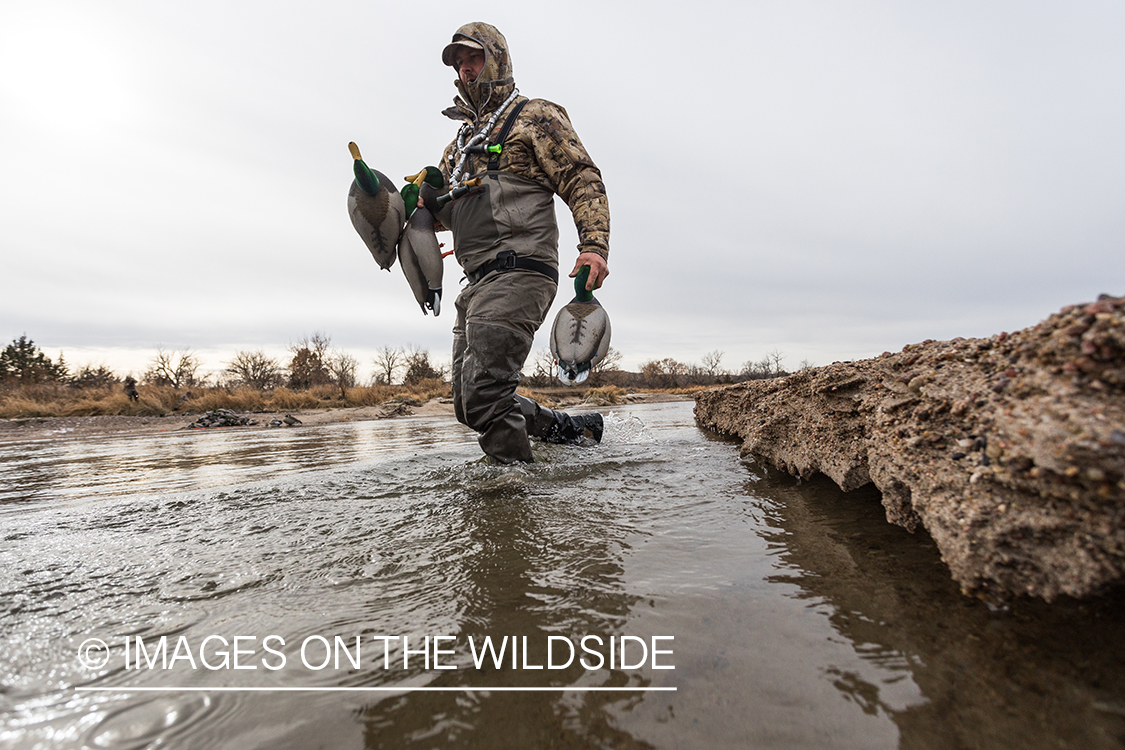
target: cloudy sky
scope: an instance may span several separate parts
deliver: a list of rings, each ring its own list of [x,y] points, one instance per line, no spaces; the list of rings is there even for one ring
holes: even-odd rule
[[[439,53],[457,26],[476,19],[495,23],[508,37],[520,92],[563,104],[606,180],[612,212],[611,275],[599,297],[613,319],[613,342],[629,368],[662,356],[692,362],[717,349],[730,369],[778,348],[790,367],[866,357],[928,338],[983,336],[1032,325],[1066,304],[1125,292],[1125,6],[1119,2],[651,2],[641,14],[622,3],[165,2],[39,2],[0,5],[0,344],[26,333],[51,356],[142,371],[156,348],[195,350],[213,371],[240,348],[283,354],[288,345],[319,330],[366,364],[379,346],[421,346],[447,362],[458,267],[446,259],[446,311],[437,319],[421,314],[399,269],[380,272],[348,221],[345,198],[351,178],[350,139],[359,143],[369,163],[397,179],[437,160],[457,126],[439,114],[456,93]],[[578,242],[566,207],[557,200],[565,266]],[[545,349],[553,310],[535,344]],[[555,309],[571,298],[564,285]]]

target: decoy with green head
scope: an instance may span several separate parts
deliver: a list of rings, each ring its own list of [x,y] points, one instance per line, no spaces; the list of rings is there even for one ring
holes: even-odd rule
[[[550,347],[557,363],[559,380],[569,385],[579,384],[585,381],[593,368],[606,356],[610,345],[611,327],[608,315],[600,303],[586,287],[590,266],[583,266],[574,280],[575,298],[558,312],[553,325],[550,338]]]
[[[349,149],[353,158],[353,170],[355,178],[348,193],[348,208],[353,226],[364,242],[375,260],[382,269],[389,270],[396,258],[396,249],[406,218],[406,212],[402,197],[395,189],[390,179],[380,172],[369,167],[362,158],[359,148],[354,142],[349,142]]]
[[[419,195],[424,205],[438,221],[447,227],[452,227],[451,210],[449,203],[448,192],[445,185],[445,180],[438,168],[429,165],[420,173],[411,177],[407,181],[416,182],[420,174],[425,175],[419,184]]]
[[[444,184],[444,179],[437,167],[427,167],[418,174],[406,177],[407,182],[401,192],[408,218],[407,224],[399,241],[398,254],[401,267],[424,314],[430,309],[435,316],[439,316],[442,291],[443,261],[441,250],[434,229],[435,218],[426,205],[418,206],[419,193],[425,188],[441,188]]]

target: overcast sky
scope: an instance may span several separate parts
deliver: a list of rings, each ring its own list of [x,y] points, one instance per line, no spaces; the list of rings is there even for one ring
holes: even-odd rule
[[[381,346],[420,345],[447,363],[459,267],[446,259],[446,309],[438,319],[422,315],[398,266],[381,272],[350,225],[346,209],[353,139],[369,163],[397,180],[437,160],[457,126],[439,114],[456,93],[439,53],[459,25],[476,19],[492,22],[507,36],[520,93],[563,104],[605,179],[612,213],[610,276],[599,297],[613,321],[613,342],[630,370],[652,357],[694,362],[716,349],[729,369],[779,348],[789,367],[868,357],[924,339],[982,336],[1032,325],[1067,304],[1125,292],[1125,6],[1119,2],[883,2],[505,3],[44,1],[0,4],[0,345],[26,333],[51,356],[141,372],[157,347],[195,350],[214,371],[241,348],[283,354],[288,345],[319,330],[364,363]],[[569,271],[577,242],[569,211],[558,199],[561,265]],[[553,309],[534,346],[545,350]],[[573,296],[564,282],[555,309]]]

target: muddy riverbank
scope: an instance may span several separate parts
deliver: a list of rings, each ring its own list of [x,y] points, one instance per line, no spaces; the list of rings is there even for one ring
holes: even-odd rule
[[[700,426],[743,439],[742,451],[803,479],[824,473],[845,491],[871,483],[881,491],[887,519],[910,530],[925,526],[963,591],[996,601],[1027,594],[1050,601],[1062,596],[1087,597],[1120,585],[1125,578],[1125,298],[1103,297],[1096,302],[1071,306],[1025,330],[979,339],[927,341],[867,360],[839,363],[773,380],[748,382],[699,394],[695,414]]]

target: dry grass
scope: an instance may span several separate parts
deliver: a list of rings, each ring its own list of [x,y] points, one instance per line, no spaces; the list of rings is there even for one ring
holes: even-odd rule
[[[295,391],[285,388],[263,391],[246,388],[196,388],[181,390],[159,386],[139,386],[140,401],[131,402],[120,387],[77,389],[53,385],[23,386],[0,391],[0,418],[115,415],[140,416],[156,416],[177,413],[200,413],[221,408],[242,412],[294,411],[329,408],[372,406],[394,400],[420,404],[432,398],[451,395],[450,386],[435,378],[410,386],[366,386],[347,389],[343,397],[336,386],[318,386],[305,391]]]
[[[559,402],[551,395],[542,391],[533,390],[525,387],[521,387],[516,389],[518,394],[535,401],[542,406],[553,409],[558,408]]]
[[[115,415],[154,416],[173,414],[196,414],[221,408],[242,412],[292,412],[316,409],[375,406],[392,400],[418,406],[432,399],[451,396],[451,386],[437,378],[409,386],[374,385],[350,388],[342,398],[339,387],[327,385],[298,391],[282,388],[266,391],[243,388],[212,387],[183,390],[157,386],[139,386],[140,400],[132,403],[119,386],[100,388],[76,389],[58,385],[42,385],[18,387],[0,391],[0,418]],[[549,408],[579,402],[598,406],[623,404],[627,391],[621,387],[609,385],[583,391],[576,389],[533,389],[522,387],[517,392]],[[636,392],[658,392],[686,395],[715,386],[692,386],[675,389],[640,389]]]
[[[168,403],[168,394],[157,392],[165,389],[152,389],[152,393],[146,392],[138,402],[131,402],[119,388],[75,390],[60,386],[44,386],[40,385],[13,389],[0,393],[0,418],[31,417],[113,415],[150,416],[165,414],[171,410]]]
[[[626,389],[611,385],[589,389],[584,396],[586,402],[592,404],[600,406],[604,406],[621,404],[624,400],[627,393]]]
[[[688,395],[722,386],[724,384],[698,385],[692,385],[674,388],[641,388],[634,391],[640,393],[665,393],[675,395]]]

